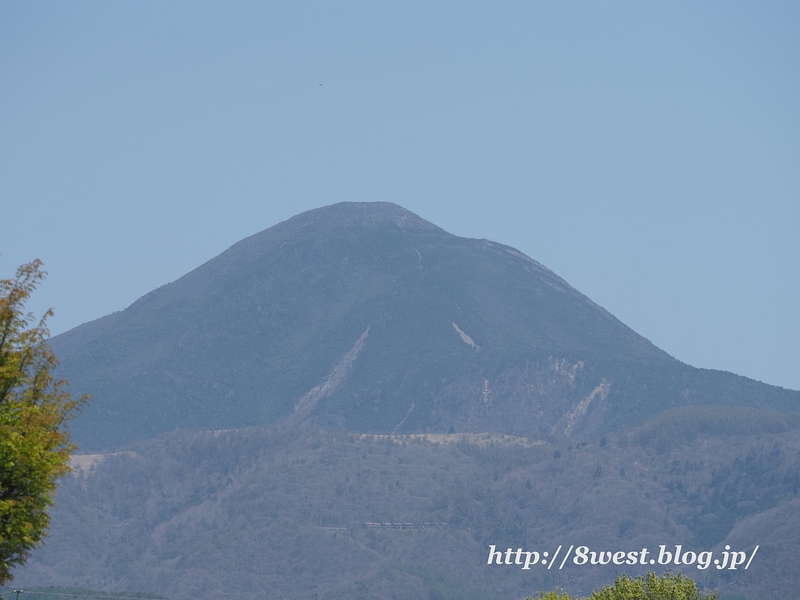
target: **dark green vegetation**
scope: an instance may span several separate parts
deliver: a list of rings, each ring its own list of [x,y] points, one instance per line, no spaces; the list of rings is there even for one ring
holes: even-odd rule
[[[33,548],[40,544],[49,525],[48,510],[51,506],[57,479],[68,472],[68,460],[74,448],[65,424],[73,413],[87,398],[73,399],[66,389],[67,382],[54,378],[53,372],[58,362],[47,344],[46,318],[51,315],[51,310],[37,323],[25,311],[27,300],[45,275],[41,268],[41,262],[37,260],[18,268],[15,278],[0,280],[0,585],[13,578],[11,570],[14,566],[24,563]]]
[[[664,451],[661,434],[670,437],[686,415],[677,415],[656,430],[654,424],[587,443],[562,439],[536,444],[507,436],[474,439],[462,434],[432,438],[375,436],[300,428],[262,428],[214,432],[176,432],[134,446],[122,453],[83,458],[78,474],[60,487],[51,540],[18,575],[18,581],[160,592],[174,600],[221,597],[225,591],[239,598],[446,598],[517,599],[537,590],[562,586],[571,594],[590,594],[599,583],[612,581],[624,571],[634,576],[654,567],[567,565],[562,571],[486,564],[489,545],[553,552],[559,544],[586,545],[598,551],[636,550],[681,544],[684,550],[721,552],[726,544],[749,553],[757,543],[762,546],[748,571],[682,569],[706,588],[745,594],[750,598],[786,597],[795,586],[800,544],[800,511],[798,505],[800,426],[765,418],[755,435],[710,434]],[[409,523],[417,528],[367,527],[365,523]],[[740,426],[755,432],[749,415],[742,412]]]
[[[72,389],[93,393],[98,399],[74,426],[75,437],[83,449],[101,450],[180,428],[230,428],[277,423],[301,423],[366,432],[492,432],[535,437],[557,433],[580,439],[615,431],[669,408],[686,405],[752,406],[795,411],[800,405],[800,393],[769,386],[730,374],[693,368],[669,357],[537,262],[500,243],[455,237],[393,204],[340,204],[304,213],[245,240],[180,279],[141,298],[127,309],[77,328],[52,340]]]
[[[717,600],[717,593],[707,594],[702,594],[694,580],[681,574],[666,573],[660,577],[655,572],[648,572],[646,576],[631,577],[627,575],[623,575],[617,578],[614,585],[606,585],[594,592],[583,600]],[[576,597],[572,598],[567,593],[553,592],[537,594],[536,600],[580,600]],[[529,596],[526,600],[535,600]]]
[[[95,393],[98,401],[76,422],[75,432],[88,454],[77,459],[79,474],[63,483],[54,515],[52,539],[18,575],[20,583],[92,586],[104,590],[141,589],[181,600],[229,597],[249,598],[514,599],[562,585],[569,594],[586,594],[623,573],[636,576],[659,565],[567,565],[563,570],[487,564],[489,547],[553,553],[557,547],[582,546],[604,553],[681,548],[692,553],[759,550],[749,570],[695,570],[690,574],[704,588],[755,598],[787,596],[795,587],[800,551],[800,394],[726,373],[692,368],[668,356],[536,262],[499,243],[454,237],[393,204],[341,204],[302,214],[246,240],[177,281],[150,293],[125,310],[61,335],[52,342],[75,389]]]

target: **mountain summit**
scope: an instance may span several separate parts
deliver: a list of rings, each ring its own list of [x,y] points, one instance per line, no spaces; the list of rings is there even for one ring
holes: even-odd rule
[[[741,405],[797,411],[800,394],[726,373],[691,368],[661,351],[536,261],[510,247],[495,242],[456,237],[397,205],[386,203],[341,203],[301,214],[246,239],[176,281],[147,294],[125,310],[83,325],[51,340],[76,393],[91,392],[98,398],[72,426],[76,439],[85,449],[105,449],[180,428],[224,429],[275,423],[308,424],[366,432],[490,432],[526,436],[564,435],[580,438],[613,431],[669,408],[691,405]]]

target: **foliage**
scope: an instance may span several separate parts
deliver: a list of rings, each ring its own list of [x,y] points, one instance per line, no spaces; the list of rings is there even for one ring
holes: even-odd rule
[[[627,575],[622,575],[616,579],[614,586],[605,586],[591,595],[587,600],[716,600],[717,594],[702,595],[694,580],[684,576],[680,573],[674,574],[667,572],[661,578],[652,572],[648,572],[646,577],[639,576],[632,578]]]
[[[74,448],[64,423],[87,398],[73,399],[66,389],[66,381],[54,379],[53,371],[57,364],[55,356],[45,342],[49,334],[44,321],[53,311],[48,311],[36,325],[30,327],[33,315],[24,313],[25,304],[36,286],[45,276],[39,259],[18,268],[15,279],[0,280],[0,584],[12,579],[11,568],[25,562],[32,548],[40,543],[49,525],[48,507],[52,505],[57,479],[69,471],[68,460]]]
[[[554,591],[550,592],[538,592],[535,599],[529,596],[525,600],[578,600],[575,598],[571,597],[566,593],[561,593]]]
[[[623,575],[617,578],[613,586],[608,585],[590,595],[588,600],[716,600],[717,593],[705,595],[701,594],[694,580],[679,573],[675,574],[667,572],[660,577],[654,573],[648,572],[646,577],[639,576],[634,579],[628,575]]]
[[[684,576],[680,573],[676,574],[669,572],[660,577],[656,573],[648,572],[646,577],[640,576],[633,578],[625,574],[616,578],[614,586],[606,585],[584,600],[716,600],[718,596],[714,593],[707,595],[702,595],[694,580]],[[553,592],[540,592],[536,595],[535,600],[578,600],[565,593]],[[530,595],[526,600],[534,600]]]

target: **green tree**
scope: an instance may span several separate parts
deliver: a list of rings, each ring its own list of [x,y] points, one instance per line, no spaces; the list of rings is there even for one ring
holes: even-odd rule
[[[45,321],[53,313],[50,309],[35,326],[32,314],[24,312],[26,303],[36,286],[46,275],[38,259],[19,268],[14,279],[0,280],[0,585],[12,579],[11,568],[25,562],[33,548],[40,544],[49,525],[48,508],[52,506],[57,480],[70,471],[68,460],[75,448],[65,424],[88,397],[73,399],[66,389],[67,383],[54,377],[53,372],[58,362],[45,340],[50,336]]]
[[[680,573],[674,574],[668,571],[661,577],[649,571],[646,577],[638,576],[634,578],[624,574],[616,579],[613,586],[604,586],[583,600],[716,600],[717,594],[702,595],[693,579],[684,576]],[[536,595],[536,600],[579,600],[570,597],[566,594],[560,595],[556,592],[540,593]],[[535,600],[529,596],[526,600]]]
[[[578,600],[577,597],[571,597],[566,593],[562,593],[554,591],[552,592],[540,592],[536,594],[535,600]],[[535,599],[529,596],[525,600],[533,600]]]
[[[606,586],[592,594],[588,600],[716,600],[717,594],[702,595],[693,579],[684,576],[680,573],[674,574],[667,572],[661,577],[649,571],[646,577],[639,576],[634,579],[627,575],[623,575],[617,578],[614,586]]]

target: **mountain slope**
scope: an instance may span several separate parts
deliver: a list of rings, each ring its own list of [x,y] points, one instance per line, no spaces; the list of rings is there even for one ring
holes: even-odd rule
[[[299,427],[253,428],[229,431],[178,431],[133,445],[121,453],[77,457],[78,472],[60,487],[50,539],[15,576],[15,586],[46,585],[90,586],[108,591],[136,589],[162,594],[174,600],[237,598],[382,598],[518,599],[559,586],[583,596],[622,573],[664,572],[666,565],[565,564],[563,569],[537,564],[525,571],[518,565],[486,565],[490,546],[553,553],[584,545],[596,552],[640,552],[643,547],[657,560],[660,545],[723,559],[725,547],[750,554],[760,545],[749,569],[698,569],[696,565],[674,567],[710,588],[755,598],[794,598],[800,530],[798,520],[800,416],[743,408],[728,410],[732,435],[713,430],[713,411],[688,407],[666,411],[641,428],[586,444],[562,438],[553,443],[497,435],[433,434],[410,436],[369,435]]]
[[[308,423],[351,430],[388,433],[482,431],[538,437],[554,433],[582,437],[619,429],[667,408],[688,404],[743,405],[798,410],[800,393],[772,387],[726,373],[694,369],[668,356],[537,262],[501,243],[455,237],[396,205],[344,203],[306,212],[242,241],[185,276],[146,295],[125,310],[86,324],[53,339],[52,343],[74,392],[91,392],[98,398],[73,425],[76,439],[85,448],[104,449],[180,428],[229,428],[276,423]]]

